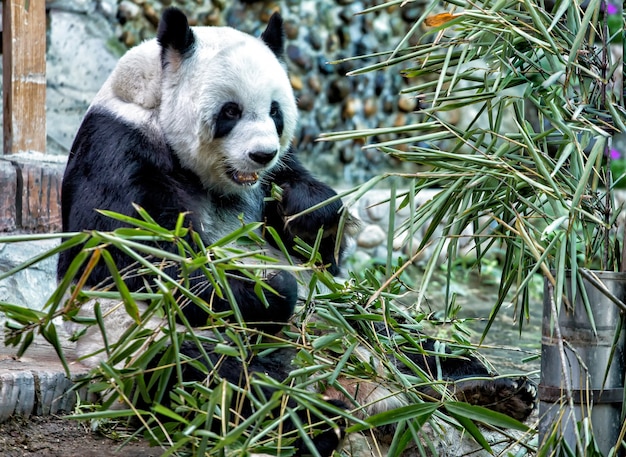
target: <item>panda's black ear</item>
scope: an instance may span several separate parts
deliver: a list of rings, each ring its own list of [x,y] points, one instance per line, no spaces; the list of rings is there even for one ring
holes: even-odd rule
[[[261,38],[278,58],[282,58],[284,51],[284,44],[285,40],[284,38],[283,21],[281,16],[278,12],[274,12],[270,18],[267,26],[264,32],[262,33]]]
[[[173,7],[164,10],[158,27],[157,36],[157,40],[163,49],[171,49],[176,51],[182,55],[190,49],[194,43],[195,38],[193,33],[189,26],[187,18],[182,11]]]

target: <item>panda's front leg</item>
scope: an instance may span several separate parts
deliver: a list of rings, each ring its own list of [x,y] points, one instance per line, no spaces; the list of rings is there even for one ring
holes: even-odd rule
[[[294,276],[285,271],[271,271],[265,280],[267,284],[274,292],[264,291],[265,302],[257,294],[254,281],[243,277],[239,278],[233,277],[228,280],[228,286],[236,303],[232,303],[228,300],[217,295],[212,287],[205,287],[200,296],[214,312],[224,312],[232,309],[236,306],[243,322],[248,326],[273,334],[279,332],[283,326],[287,324],[294,310],[298,296],[298,285]],[[185,317],[192,327],[201,327],[207,325],[208,314],[203,308],[193,303],[188,303],[183,310]],[[201,289],[206,285],[206,278],[193,278],[192,284],[197,281]]]
[[[296,158],[292,150],[283,159],[282,166],[272,175],[272,183],[280,188],[280,195],[271,197],[266,204],[264,214],[266,223],[275,228],[281,236],[281,240],[288,248],[292,248],[296,237],[300,238],[311,245],[315,242],[319,231],[323,228],[323,239],[318,251],[324,263],[332,274],[337,274],[339,270],[339,261],[345,245],[342,234],[338,232],[343,204],[340,199],[336,199],[313,211],[296,217],[292,217],[310,208],[337,196],[336,192],[328,185],[316,179]],[[268,185],[268,197],[272,193]]]

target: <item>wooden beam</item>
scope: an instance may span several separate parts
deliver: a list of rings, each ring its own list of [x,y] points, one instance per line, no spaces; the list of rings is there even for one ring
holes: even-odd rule
[[[44,153],[46,148],[46,130],[45,101],[46,79],[45,75],[46,27],[45,0],[4,0],[3,5],[3,108],[4,112],[3,145],[5,154],[34,151]]]

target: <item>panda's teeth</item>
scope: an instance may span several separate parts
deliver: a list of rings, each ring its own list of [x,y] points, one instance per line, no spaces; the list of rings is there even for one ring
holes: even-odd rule
[[[233,174],[233,178],[237,183],[245,185],[251,185],[256,183],[258,179],[258,174],[255,172],[247,173],[239,171]]]

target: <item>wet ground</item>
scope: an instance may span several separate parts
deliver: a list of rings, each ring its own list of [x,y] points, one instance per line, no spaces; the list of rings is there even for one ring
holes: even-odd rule
[[[151,447],[145,442],[136,440],[130,442],[121,448],[124,439],[120,435],[119,439],[111,439],[90,430],[88,426],[84,423],[55,416],[34,416],[27,419],[15,418],[0,424],[0,455],[4,457],[112,457],[116,456],[133,457],[154,457],[162,455],[163,451],[158,448]]]

